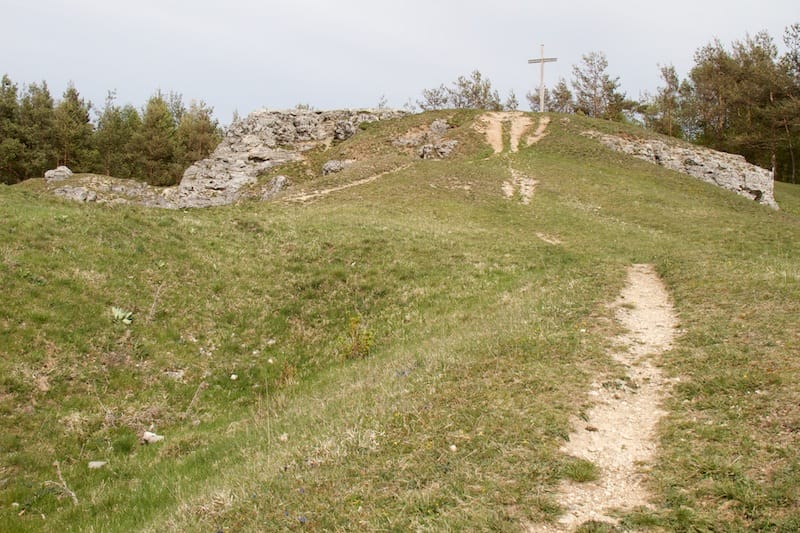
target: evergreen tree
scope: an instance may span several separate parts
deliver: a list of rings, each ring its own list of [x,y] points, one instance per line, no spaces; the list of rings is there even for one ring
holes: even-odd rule
[[[449,89],[451,105],[455,108],[481,109],[498,111],[502,109],[498,92],[492,89],[492,84],[488,78],[484,78],[480,72],[475,69],[469,78],[461,76],[454,82],[453,88]]]
[[[798,159],[796,151],[800,144],[800,23],[796,23],[786,28],[783,38],[787,51],[780,61],[780,68],[785,75],[786,85],[786,97],[776,104],[774,119],[776,127],[780,129],[786,143],[777,147],[777,158],[778,176],[794,183],[798,182]]]
[[[778,179],[796,180],[796,165],[794,159],[794,148],[797,144],[800,113],[797,103],[798,85],[792,71],[791,52],[779,60],[777,49],[771,37],[764,31],[752,37],[748,36],[742,41],[735,41],[729,51],[718,40],[698,50],[695,56],[695,65],[689,73],[687,104],[691,132],[693,140],[716,149],[741,154],[751,162],[766,168],[775,168]]]
[[[545,87],[545,106],[546,110],[552,112],[569,114],[574,112],[574,106],[572,93],[569,89],[565,80],[562,77],[553,89]],[[539,111],[540,100],[538,92],[527,92],[526,97],[530,106],[533,111]]]
[[[182,100],[182,94],[171,90],[164,99],[168,106],[176,125],[179,124],[186,110],[186,108]]]
[[[566,81],[564,78],[560,78],[559,81],[550,93],[550,97],[547,101],[547,109],[560,113],[574,113],[574,105],[572,92],[570,91]]]
[[[541,101],[540,98],[540,94],[538,90],[534,91],[528,91],[525,96],[531,109],[531,111],[536,112],[541,112],[540,105]],[[550,98],[550,89],[547,87],[544,88],[545,105],[546,109],[552,110],[548,105]]]
[[[119,177],[137,179],[142,179],[145,175],[145,156],[139,149],[139,141],[143,124],[141,115],[137,109],[129,104],[121,108],[122,126],[123,135],[126,139],[124,144],[123,155]]]
[[[515,92],[511,89],[505,103],[503,105],[503,109],[507,111],[514,111],[518,110],[519,106],[519,102],[518,101]]]
[[[92,166],[92,161],[96,155],[92,148],[92,138],[94,130],[90,120],[90,109],[91,105],[81,98],[74,85],[70,83],[64,94],[62,99],[55,107],[53,117],[54,137],[58,153],[58,165],[64,165],[69,167],[74,171],[88,171]]]
[[[35,83],[29,84],[21,97],[19,111],[19,140],[24,146],[22,161],[25,177],[42,177],[44,172],[56,166],[59,159],[55,144],[54,121],[54,102],[46,83],[42,82],[41,86]]]
[[[619,120],[626,105],[624,94],[618,92],[619,78],[612,79],[606,72],[608,64],[605,54],[601,52],[592,52],[582,56],[582,64],[573,66],[573,77],[572,84],[574,91],[576,110],[581,112],[591,117]]]
[[[19,112],[18,89],[8,76],[4,75],[0,81],[0,183],[12,184],[22,180],[25,176],[22,162],[24,146],[19,139]]]
[[[639,105],[638,110],[644,117],[645,126],[661,134],[683,138],[683,130],[681,117],[682,105],[682,94],[680,81],[674,67],[670,65],[659,67],[664,86],[658,88],[656,96],[645,95]]]
[[[192,101],[188,109],[184,111],[176,131],[178,156],[178,160],[184,169],[193,163],[208,156],[217,146],[221,138],[218,121],[213,118],[213,109],[202,101]]]
[[[450,106],[450,94],[448,88],[443,84],[438,87],[429,89],[424,89],[422,92],[422,100],[417,100],[417,104],[422,111],[444,109]]]
[[[141,122],[138,111],[130,105],[122,108],[115,104],[116,95],[113,91],[109,91],[102,113],[98,116],[97,127],[94,137],[95,143],[98,154],[97,171],[104,174],[120,178],[133,178],[139,169],[133,157],[135,147],[131,140],[135,138],[138,133]]]
[[[678,115],[680,111],[680,81],[674,66],[670,65],[660,67],[660,73],[665,85],[658,89],[656,100],[660,113],[660,122],[657,130],[666,135],[680,137],[680,130],[678,127]]]
[[[449,87],[442,85],[437,88],[422,90],[423,100],[417,100],[417,105],[424,111],[428,110],[449,108],[464,109],[481,109],[499,111],[503,109],[498,91],[492,89],[491,81],[476,70],[469,77],[461,76]]]
[[[149,99],[142,115],[142,123],[134,144],[135,149],[139,150],[143,158],[142,167],[144,180],[153,185],[174,185],[180,178],[180,166],[177,162],[175,136],[176,125],[172,110],[162,94],[158,92]]]

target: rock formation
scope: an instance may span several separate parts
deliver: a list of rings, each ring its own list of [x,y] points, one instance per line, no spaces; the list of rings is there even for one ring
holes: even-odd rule
[[[324,176],[335,173],[341,172],[341,171],[355,163],[357,161],[350,159],[345,160],[330,160],[325,163],[322,167],[322,175]]]
[[[410,149],[416,149],[416,154],[422,159],[443,159],[449,157],[458,144],[457,140],[447,140],[443,138],[450,127],[446,121],[439,119],[432,122],[428,127],[410,131],[394,141],[394,145],[401,148]]]
[[[778,209],[773,193],[774,179],[770,171],[749,163],[742,156],[721,152],[698,146],[684,143],[672,145],[660,140],[617,136],[591,131],[583,134],[598,139],[606,146],[612,149],[694,177],[706,182],[734,192],[764,205]]]
[[[362,123],[401,117],[405,112],[390,110],[361,110],[315,111],[298,109],[286,111],[257,110],[244,119],[231,125],[225,137],[217,148],[209,157],[194,164],[186,170],[179,186],[173,190],[165,193],[165,197],[177,207],[203,207],[228,204],[239,199],[243,189],[255,183],[258,175],[275,166],[287,162],[301,160],[303,152],[323,144],[345,140],[355,134]]]
[[[64,180],[72,176],[73,172],[69,168],[65,166],[59,166],[55,169],[46,171],[44,177],[47,182],[60,181]]]
[[[51,190],[56,195],[70,200],[87,203],[94,202],[113,205],[124,204],[135,204],[150,207],[175,208],[176,206],[164,197],[165,189],[134,180],[121,179],[92,174],[80,174],[70,178]]]

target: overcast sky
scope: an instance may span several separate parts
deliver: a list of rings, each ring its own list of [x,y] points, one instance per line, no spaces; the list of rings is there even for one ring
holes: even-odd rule
[[[539,44],[545,44],[545,55],[559,58],[546,66],[545,82],[553,86],[560,76],[570,80],[572,67],[589,51],[605,52],[611,76],[619,76],[622,88],[629,97],[638,98],[643,91],[653,92],[660,84],[658,64],[674,64],[682,78],[691,67],[694,51],[718,37],[725,44],[766,29],[781,47],[784,27],[800,21],[799,0],[584,1],[484,0],[284,0],[135,0],[0,0],[0,71],[20,85],[45,80],[57,98],[72,80],[82,96],[101,108],[108,89],[116,89],[119,103],[141,107],[156,89],[181,93],[185,102],[200,98],[213,107],[220,122],[228,123],[235,109],[243,116],[260,107],[284,109],[303,102],[319,109],[376,106],[383,94],[392,108],[418,98],[422,89],[449,83],[477,69],[490,79],[504,100],[511,89],[526,109],[525,93],[538,87],[539,68],[526,62],[539,56]]]

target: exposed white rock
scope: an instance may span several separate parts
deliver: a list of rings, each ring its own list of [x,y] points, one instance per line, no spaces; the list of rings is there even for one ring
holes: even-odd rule
[[[285,111],[260,110],[231,125],[225,137],[215,151],[207,158],[196,163],[186,170],[180,184],[169,199],[178,207],[203,207],[227,204],[239,200],[244,189],[255,184],[258,175],[277,165],[302,159],[304,152],[322,144],[327,144],[335,140],[344,140],[355,134],[363,123],[394,118],[404,115],[403,111],[385,110],[355,110],[319,111],[297,109]]]
[[[221,143],[209,157],[195,163],[186,170],[180,184],[174,187],[160,188],[132,180],[125,180],[95,175],[81,176],[53,190],[55,194],[75,201],[114,204],[133,204],[174,209],[225,205],[249,197],[267,200],[276,195],[289,184],[285,176],[278,176],[260,190],[252,188],[260,174],[283,163],[302,160],[304,152],[321,145],[326,146],[335,141],[343,141],[358,133],[361,124],[400,117],[407,114],[403,111],[380,109],[321,111],[296,109],[285,111],[260,110],[231,125]],[[63,180],[73,175],[67,167],[60,167],[45,174],[48,183]]]
[[[55,169],[49,170],[45,172],[44,177],[48,182],[65,180],[73,175],[73,173],[68,167],[64,166],[59,166]]]
[[[262,189],[261,199],[264,201],[270,200],[274,197],[289,185],[289,180],[286,176],[280,175],[271,179],[267,186]]]
[[[144,444],[153,444],[164,440],[164,435],[158,435],[154,433],[149,431],[145,431],[142,436],[141,441]]]
[[[394,141],[394,145],[401,148],[416,148],[417,155],[423,159],[443,159],[448,157],[458,144],[458,140],[447,139],[443,139],[450,126],[445,120],[437,119],[432,122],[429,126],[409,131]]]
[[[423,159],[444,159],[449,156],[458,144],[458,140],[442,140],[435,143],[427,144],[424,145],[419,148],[418,153],[419,157]]]
[[[322,168],[322,174],[327,175],[340,172],[355,163],[357,161],[350,159],[346,160],[330,160],[325,163]]]
[[[107,461],[90,461],[88,464],[88,468],[91,469],[99,469],[103,467],[107,464]]]
[[[81,202],[95,202],[97,199],[97,195],[95,191],[81,186],[71,187],[73,186],[62,186],[53,191],[55,195],[71,200]]]
[[[778,205],[774,198],[774,178],[770,171],[749,163],[742,156],[717,151],[685,143],[669,144],[661,140],[624,137],[591,131],[583,134],[598,139],[606,146],[612,149],[694,177],[703,181],[731,191],[767,206],[778,209]]]

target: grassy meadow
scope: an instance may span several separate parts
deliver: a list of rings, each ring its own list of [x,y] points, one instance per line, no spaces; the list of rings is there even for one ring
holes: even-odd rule
[[[6,531],[514,531],[556,520],[563,511],[554,492],[561,479],[592,479],[592,467],[558,452],[571,429],[570,419],[588,410],[590,383],[612,380],[621,373],[608,353],[617,329],[610,308],[632,263],[653,263],[672,293],[682,335],[661,363],[675,383],[659,433],[660,452],[651,474],[654,507],[622,514],[619,528],[670,531],[800,530],[800,185],[777,184],[775,197],[784,208],[777,212],[673,172],[610,151],[580,133],[588,129],[648,135],[630,126],[555,115],[544,140],[518,153],[495,155],[471,126],[478,112],[429,112],[366,127],[358,136],[284,169],[297,191],[331,187],[397,168],[374,182],[305,202],[246,202],[221,208],[171,211],[129,206],[80,205],[43,194],[40,182],[0,187],[0,522]],[[448,161],[422,161],[391,144],[399,135],[439,118],[448,118],[459,147]],[[530,206],[504,198],[501,187],[512,169],[539,182]],[[317,172],[324,160],[358,158],[359,162],[341,173],[322,178]],[[153,445],[139,444],[145,429],[165,437]],[[561,241],[551,245],[536,234]],[[92,470],[89,461],[107,462]]]

